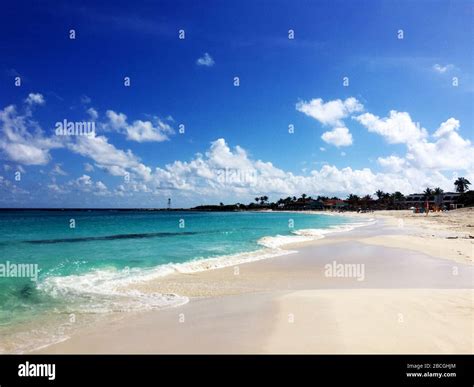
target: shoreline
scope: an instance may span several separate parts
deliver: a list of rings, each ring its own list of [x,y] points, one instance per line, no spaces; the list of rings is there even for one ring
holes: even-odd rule
[[[375,214],[385,222],[344,232],[334,233],[316,241],[284,247],[298,249],[298,253],[218,269],[192,273],[175,273],[139,286],[139,290],[147,292],[174,293],[189,297],[190,302],[180,307],[133,313],[116,319],[107,319],[77,332],[68,340],[44,348],[36,353],[473,353],[473,290],[472,239],[460,239],[465,231],[452,229],[437,223],[435,228],[427,228],[408,220],[401,228],[397,218],[386,214]],[[365,281],[358,281],[353,278],[329,278],[324,275],[324,266],[334,261],[345,264],[363,264],[365,268]],[[469,210],[467,223],[471,222],[473,213]],[[447,241],[450,247],[437,249]],[[360,215],[374,217],[374,213]],[[459,239],[445,239],[451,235]]]

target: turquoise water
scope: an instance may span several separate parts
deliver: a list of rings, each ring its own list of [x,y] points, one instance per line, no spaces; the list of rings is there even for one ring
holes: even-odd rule
[[[64,211],[60,212],[30,211],[0,212],[0,263],[38,264],[39,274],[36,282],[28,278],[0,278],[0,326],[7,326],[31,320],[46,313],[99,313],[165,306],[169,304],[184,302],[178,295],[147,295],[122,290],[132,284],[165,275],[179,267],[183,270],[193,270],[192,266],[187,267],[186,263],[213,258],[218,267],[220,258],[252,251],[255,255],[246,255],[245,259],[256,259],[260,253],[278,250],[278,238],[297,237],[298,230],[307,229],[328,230],[347,224],[350,220],[344,217],[293,213],[268,213],[246,212],[232,213],[117,211]],[[270,237],[270,244],[261,243],[263,237]],[[75,228],[70,228],[71,220],[75,221]]]

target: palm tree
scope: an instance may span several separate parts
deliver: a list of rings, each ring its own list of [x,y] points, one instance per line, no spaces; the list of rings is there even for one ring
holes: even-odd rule
[[[399,202],[403,200],[404,199],[404,195],[401,192],[397,191],[394,193],[393,194],[393,199],[397,202]]]
[[[384,192],[380,190],[377,190],[375,193],[375,194],[379,200],[382,199],[383,195],[384,197]]]
[[[363,208],[368,208],[369,206],[369,204],[372,199],[370,195],[367,195],[363,196],[360,200],[361,204],[365,207]]]
[[[464,177],[459,177],[454,183],[454,184],[456,188],[456,192],[461,193],[463,193],[468,190],[469,187],[468,186],[472,184]]]
[[[303,193],[301,196],[302,201],[305,202],[305,200],[307,196],[307,195]]]
[[[350,194],[347,198],[346,200],[348,201],[350,206],[353,208],[357,206],[360,200],[359,196],[358,195]]]
[[[258,203],[260,200],[260,198],[259,197],[255,197],[255,201]]]
[[[427,200],[429,200],[429,199],[433,194],[433,190],[428,187],[427,187],[423,193],[424,194],[424,198]]]
[[[403,201],[405,197],[404,196],[400,191],[397,191],[392,194],[391,193],[390,199],[391,203],[395,206],[396,209],[400,209],[400,206]]]
[[[434,189],[433,192],[437,206],[441,206],[441,205],[443,201],[444,191],[439,187],[438,187]]]

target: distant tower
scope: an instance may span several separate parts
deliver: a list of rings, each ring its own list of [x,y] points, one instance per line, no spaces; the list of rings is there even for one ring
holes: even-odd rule
[[[171,208],[171,198],[168,198],[168,202],[167,209],[170,210]]]

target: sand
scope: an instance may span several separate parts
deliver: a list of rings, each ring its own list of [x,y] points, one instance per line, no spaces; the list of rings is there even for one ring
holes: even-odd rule
[[[473,353],[474,269],[472,262],[473,240],[469,238],[474,213],[469,210],[458,210],[433,218],[404,211],[391,212],[387,211],[353,215],[375,218],[378,223],[350,231],[332,234],[321,240],[286,247],[297,253],[239,265],[237,270],[232,267],[187,274],[177,273],[140,285],[138,290],[172,293],[188,296],[191,302],[181,307],[116,316],[77,330],[69,340],[41,349],[40,353]],[[328,276],[328,265],[363,268],[363,272],[346,272],[346,277]]]

